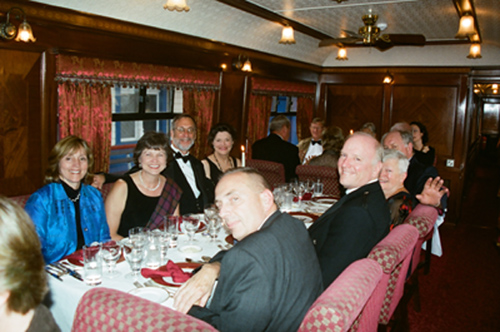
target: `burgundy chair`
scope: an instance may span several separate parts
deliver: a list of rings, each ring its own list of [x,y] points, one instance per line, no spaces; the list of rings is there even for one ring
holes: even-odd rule
[[[355,319],[360,313],[376,287],[380,281],[383,273],[379,264],[372,260],[365,258],[352,263],[336,279],[321,295],[313,304],[302,321],[299,331],[303,332],[316,331],[348,331]]]
[[[284,165],[280,163],[263,160],[250,159],[246,161],[246,166],[258,170],[269,183],[273,187],[278,184],[281,184],[286,182],[285,178],[285,174]]]
[[[401,224],[393,229],[389,234],[372,249],[368,257],[379,263],[384,273],[380,282],[368,302],[363,312],[353,325],[353,331],[377,331],[377,323],[381,329],[385,329],[394,313],[397,306],[403,295],[405,282],[408,269],[418,237],[418,231],[414,226],[407,224]],[[406,323],[407,319],[402,313],[403,323]],[[369,313],[377,313],[376,318]]]
[[[334,196],[340,198],[341,192],[340,193],[341,188],[340,186],[338,172],[337,168],[329,167],[325,166],[303,165],[298,165],[296,168],[296,173],[300,181],[310,180],[315,181],[320,178],[324,186],[323,194],[328,195]]]
[[[25,206],[27,201],[31,195],[23,195],[19,196],[9,197],[9,199],[10,199],[18,204],[24,209]]]
[[[403,223],[412,225],[416,227],[419,233],[419,237],[412,256],[410,271],[410,277],[407,283],[404,298],[404,306],[408,305],[409,301],[413,298],[414,307],[415,311],[420,312],[419,277],[417,269],[424,267],[427,272],[429,270],[431,254],[431,245],[434,227],[435,224],[438,217],[438,212],[436,208],[430,206],[419,204],[410,214]],[[422,262],[421,255],[422,244],[427,241],[427,249],[426,251],[425,258]]]
[[[173,310],[160,304],[149,301],[126,293],[111,289],[99,287],[92,289],[84,294],[78,305],[72,327],[72,332],[89,332],[98,331],[100,332],[123,331],[217,331],[214,327],[204,322],[193,317]]]
[[[113,187],[113,183],[108,183],[103,185],[100,191],[104,201],[106,201],[107,196],[112,188]]]

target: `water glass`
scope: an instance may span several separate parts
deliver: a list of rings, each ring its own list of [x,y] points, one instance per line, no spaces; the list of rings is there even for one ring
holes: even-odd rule
[[[142,246],[146,245],[147,235],[147,230],[143,227],[134,227],[129,230],[128,235],[129,233],[129,238],[133,244],[134,243],[137,246],[143,245]]]
[[[166,216],[165,219],[166,229],[168,233],[169,237],[169,248],[173,248],[177,247],[177,243],[179,230],[180,220],[181,222],[181,217],[177,216]]]
[[[102,270],[101,247],[101,243],[95,242],[87,246],[88,245],[84,245],[82,249],[83,253],[84,267],[84,280],[87,285],[94,286],[98,285],[102,283]]]
[[[201,222],[198,218],[187,215],[182,217],[182,221],[187,234],[188,234],[189,239],[188,243],[192,244],[194,241],[194,236],[195,232],[199,229],[200,223]]]
[[[208,231],[210,235],[211,239],[211,242],[215,242],[218,235],[218,233],[222,225],[222,221],[218,214],[207,220]]]
[[[323,183],[320,182],[322,181],[318,179],[318,180],[314,185],[314,197],[318,197],[323,195]]]
[[[121,274],[115,270],[116,264],[119,259],[121,255],[121,248],[120,244],[113,240],[112,240],[102,244],[102,258],[107,267],[106,275],[110,278],[116,277]]]
[[[283,202],[281,208],[281,210],[287,212],[292,210],[292,209],[294,194],[290,192],[285,192],[283,195]]]
[[[166,260],[166,256],[168,247],[168,239],[165,231],[158,229],[148,231],[148,240],[146,258],[146,267],[153,269],[158,268],[162,263],[162,257],[163,255]]]
[[[123,249],[123,251],[125,258],[130,266],[132,272],[124,276],[127,279],[132,279],[136,280],[139,276],[142,265],[143,264],[146,252],[144,248],[144,244],[139,242],[134,242],[129,238],[125,239],[121,242]]]

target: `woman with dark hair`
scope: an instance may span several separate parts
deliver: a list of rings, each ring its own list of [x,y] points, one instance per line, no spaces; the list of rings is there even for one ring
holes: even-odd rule
[[[205,171],[206,177],[212,180],[216,184],[223,173],[230,169],[242,166],[241,165],[241,161],[237,158],[230,156],[230,154],[234,144],[234,139],[236,132],[234,128],[228,124],[219,123],[210,130],[208,137],[208,143],[213,147],[213,153],[206,157],[202,162]]]
[[[415,154],[415,158],[423,164],[427,166],[433,166],[435,161],[435,149],[432,147],[427,145],[429,138],[428,132],[426,128],[422,123],[413,120],[410,124],[412,130],[413,140],[413,149]]]
[[[6,198],[0,196],[0,320],[3,332],[20,331],[34,332],[39,331],[60,331],[49,310],[41,303],[48,290],[45,269],[45,264],[41,250],[41,244],[32,222],[27,214],[20,206]]]
[[[133,158],[138,171],[131,174],[126,174],[120,179],[116,181],[106,200],[106,214],[112,239],[117,241],[128,236],[128,230],[135,227],[146,227],[153,229],[161,225],[165,215],[179,215],[179,202],[182,192],[178,185],[171,179],[162,175],[172,154],[165,134],[156,132],[146,132],[139,140],[134,150]]]
[[[58,260],[95,241],[102,242],[109,240],[110,236],[104,208],[103,200],[100,192],[92,186],[86,184],[91,180],[88,171],[93,165],[93,155],[86,141],[76,136],[69,136],[56,143],[49,156],[49,166],[46,172],[45,180],[47,184],[31,195],[26,204],[25,208],[34,223],[41,242],[42,252],[47,264]]]

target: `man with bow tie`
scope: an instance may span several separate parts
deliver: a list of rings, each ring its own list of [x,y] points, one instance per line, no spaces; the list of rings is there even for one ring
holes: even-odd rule
[[[189,153],[190,150],[194,144],[196,137],[196,122],[190,115],[184,114],[180,114],[173,119],[170,134],[170,138],[171,148],[174,154],[174,161],[169,162],[165,171],[166,175],[172,178],[183,191],[180,201],[180,214],[197,213],[203,212],[205,204],[213,203],[214,195],[214,188],[213,183],[206,178],[202,163],[196,158]]]
[[[298,145],[299,152],[299,156],[302,164],[306,164],[308,160],[314,157],[322,154],[323,150],[322,144],[321,140],[324,129],[324,121],[320,118],[314,118],[311,123],[310,127],[311,137],[301,140]]]

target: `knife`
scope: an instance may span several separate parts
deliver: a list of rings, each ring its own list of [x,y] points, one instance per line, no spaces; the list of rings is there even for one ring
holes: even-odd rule
[[[63,280],[60,276],[52,272],[47,269],[46,268],[46,272],[55,278],[62,282]]]
[[[62,269],[71,276],[78,280],[83,281],[85,281],[84,280],[80,274],[76,271],[69,268],[60,263],[53,263],[58,267],[61,269]]]

